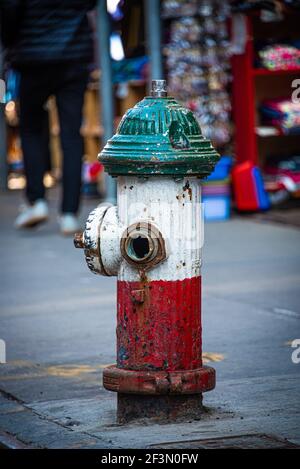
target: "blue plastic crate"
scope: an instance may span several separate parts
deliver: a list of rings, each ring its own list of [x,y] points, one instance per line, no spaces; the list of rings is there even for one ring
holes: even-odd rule
[[[204,221],[222,221],[228,219],[230,216],[231,198],[227,195],[212,195],[210,196],[203,196],[202,201],[204,205]]]
[[[222,156],[215,168],[215,169],[211,175],[207,177],[204,181],[221,180],[228,178],[232,165],[232,157],[228,156]]]
[[[256,189],[258,201],[258,206],[260,210],[268,210],[270,207],[270,201],[269,196],[264,188],[264,184],[261,172],[259,168],[255,167],[253,170],[253,175],[255,182]]]

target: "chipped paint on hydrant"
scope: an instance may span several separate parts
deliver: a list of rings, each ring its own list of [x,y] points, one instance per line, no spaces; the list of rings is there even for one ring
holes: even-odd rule
[[[199,126],[192,112],[180,106],[173,98],[167,97],[165,80],[154,80],[152,84],[152,95],[143,100],[125,114],[115,134],[107,143],[98,157],[110,175],[117,177],[117,206],[101,204],[89,215],[84,233],[75,235],[75,246],[84,248],[88,267],[95,273],[118,277],[117,298],[117,364],[106,368],[103,373],[103,384],[105,388],[118,393],[118,422],[126,422],[138,418],[174,419],[198,417],[202,410],[202,393],[215,387],[215,369],[203,365],[201,341],[201,250],[203,243],[203,231],[200,178],[210,175],[219,157],[209,141],[202,136]]]

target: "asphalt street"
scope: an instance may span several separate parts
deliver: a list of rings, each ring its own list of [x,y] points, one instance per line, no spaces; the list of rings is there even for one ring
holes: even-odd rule
[[[203,345],[205,361],[217,369],[217,388],[204,396],[204,403],[207,409],[202,419],[190,422],[117,425],[115,420],[116,396],[102,388],[102,367],[115,362],[116,292],[116,279],[93,275],[86,267],[82,251],[74,249],[72,239],[58,235],[55,193],[51,195],[51,222],[34,230],[19,232],[13,229],[13,222],[21,196],[18,191],[0,195],[1,226],[0,235],[1,276],[0,289],[0,338],[6,342],[7,364],[0,364],[0,427],[3,435],[14,437],[16,444],[52,448],[93,448],[162,447],[167,444],[190,447],[190,441],[237,436],[253,435],[260,439],[265,435],[300,445],[300,365],[292,362],[292,341],[300,338],[300,230],[286,224],[236,216],[227,222],[206,224],[203,257]],[[98,203],[95,199],[83,202],[82,219]]]

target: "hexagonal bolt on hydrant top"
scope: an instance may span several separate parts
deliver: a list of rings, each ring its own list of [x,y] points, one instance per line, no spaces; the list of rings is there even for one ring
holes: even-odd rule
[[[126,113],[120,123],[116,133],[106,144],[99,156],[108,173],[117,178],[117,207],[102,203],[89,215],[84,232],[76,235],[74,241],[76,247],[83,248],[88,266],[94,273],[109,276],[117,276],[117,364],[103,369],[103,384],[105,388],[118,393],[118,422],[125,422],[139,418],[173,419],[198,417],[202,410],[202,393],[215,387],[215,369],[202,365],[201,328],[201,251],[203,240],[200,179],[209,175],[220,157],[209,142],[203,135],[192,112],[184,108],[172,98],[167,96],[165,80],[153,80],[151,96],[145,98]]]

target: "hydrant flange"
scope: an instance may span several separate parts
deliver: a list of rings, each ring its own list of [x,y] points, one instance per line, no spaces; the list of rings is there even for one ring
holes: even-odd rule
[[[215,371],[212,367],[204,366],[198,369],[181,371],[136,371],[117,368],[116,366],[109,366],[104,369],[103,376],[103,385],[107,390],[128,394],[160,395],[163,394],[198,394],[212,390],[215,386]]]

